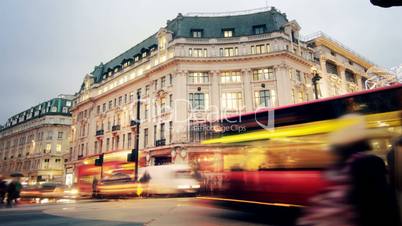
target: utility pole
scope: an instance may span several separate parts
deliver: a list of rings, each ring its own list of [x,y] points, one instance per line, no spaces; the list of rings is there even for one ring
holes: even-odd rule
[[[136,154],[135,155],[135,167],[134,178],[136,182],[138,179],[138,173],[139,155],[139,142],[140,124],[140,113],[141,95],[141,89],[138,89],[137,92],[137,105],[136,128],[135,147]]]

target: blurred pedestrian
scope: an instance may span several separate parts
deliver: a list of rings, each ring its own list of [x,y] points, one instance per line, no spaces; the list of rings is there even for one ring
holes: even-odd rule
[[[355,114],[350,114],[342,117],[340,123],[346,123],[346,126],[332,133],[329,140],[331,149],[337,157],[336,163],[323,174],[330,184],[323,192],[312,199],[311,206],[306,208],[303,216],[298,220],[298,225],[319,226],[398,226],[399,224],[397,203],[391,187],[387,180],[387,170],[384,162],[381,158],[367,153],[371,148],[368,140],[372,137],[371,132],[366,129],[366,123],[363,116]]]
[[[395,161],[395,159],[401,159],[402,155],[402,136],[395,140],[390,150],[387,155],[389,178],[390,184],[394,191],[395,199],[397,200],[399,199],[399,195],[401,191],[400,176],[400,171],[397,170],[399,170],[401,166],[397,164],[401,164],[399,160]],[[400,210],[400,199],[398,203],[398,209]],[[401,215],[399,210],[398,212],[399,216],[398,216],[400,219]]]
[[[6,182],[2,176],[0,174],[0,204],[3,204],[4,202],[5,197],[7,190],[7,186]]]
[[[96,177],[93,178],[92,187],[92,198],[97,198],[98,194],[98,181]]]
[[[7,206],[11,208],[13,203],[17,204],[17,200],[20,196],[20,191],[21,193],[22,186],[19,180],[21,179],[18,177],[14,177],[13,179],[8,186],[7,193]]]

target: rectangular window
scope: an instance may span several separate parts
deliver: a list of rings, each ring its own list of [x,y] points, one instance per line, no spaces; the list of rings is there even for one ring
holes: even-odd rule
[[[269,107],[270,105],[270,91],[268,90],[259,90],[261,91],[257,91],[253,94],[255,94],[255,99],[256,107]]]
[[[134,99],[134,92],[130,92],[129,98],[129,102],[132,103]]]
[[[111,99],[109,102],[109,104],[108,109],[111,110],[113,105],[112,106],[113,103]]]
[[[127,147],[130,148],[132,147],[132,143],[131,145],[132,141],[132,133],[128,133],[127,136]]]
[[[144,131],[144,147],[145,149],[148,145],[148,128],[145,128]]]
[[[148,104],[144,106],[144,120],[147,120],[149,115],[149,110],[150,106]]]
[[[61,152],[62,145],[61,144],[57,144],[56,147],[56,152]]]
[[[225,110],[230,110],[228,111],[236,110],[240,110],[242,107],[242,93],[240,92],[225,92],[227,93],[222,93],[222,99],[221,104],[222,102],[222,108]]]
[[[173,78],[172,74],[169,74],[169,85],[172,85],[173,83]]]
[[[228,37],[233,37],[234,35],[234,29],[224,29],[222,30],[223,34],[223,37],[227,38]]]
[[[296,77],[297,81],[302,82],[302,76],[300,71],[298,70],[296,70]]]
[[[47,144],[46,147],[46,151],[51,151],[51,144]]]
[[[127,94],[125,94],[124,99],[124,104],[127,104]]]
[[[102,106],[102,111],[105,112],[106,110],[106,104],[105,102]]]
[[[161,113],[165,113],[166,109],[166,97],[163,97],[160,99],[161,105],[160,104]]]
[[[253,80],[256,81],[273,80],[275,79],[274,74],[274,69],[271,67],[267,68],[255,69],[253,71]]]
[[[234,51],[234,55],[237,56],[239,55],[239,52],[238,47],[235,47]]]
[[[145,87],[145,95],[149,95],[150,87],[151,86],[147,85]]]
[[[189,93],[189,101],[191,105],[191,109],[194,110],[204,110],[205,108],[205,94],[203,93]]]
[[[118,100],[118,105],[121,106],[122,104],[122,96],[120,96]]]
[[[262,34],[266,31],[265,30],[266,26],[264,25],[256,25],[258,26],[253,26],[253,30],[255,35]]]
[[[172,108],[173,108],[173,96],[171,93],[169,96],[169,107]]]
[[[194,38],[202,38],[203,36],[203,30],[201,29],[192,29],[191,31],[193,39]]]
[[[153,135],[154,145],[156,145],[157,133],[157,125],[154,125],[154,131],[153,129],[154,134]]]
[[[62,139],[63,137],[63,132],[58,132],[58,139]]]
[[[194,48],[191,53],[189,51],[189,55],[193,57],[206,57],[207,51],[206,49],[198,48]]]
[[[255,48],[255,53],[257,54],[261,54],[266,52],[266,48],[265,44],[259,44],[261,45],[256,45]]]
[[[98,105],[97,108],[97,114],[100,114],[100,105]]]
[[[240,73],[239,71],[225,71],[227,72],[222,72],[220,77],[221,79],[221,83],[237,83],[241,82],[241,78]]]
[[[110,145],[110,138],[107,138],[106,141],[106,151],[109,151]]]
[[[221,48],[219,50],[219,56],[224,56],[224,50],[225,49]]]
[[[158,80],[154,80],[154,90],[156,91],[158,88]]]
[[[165,139],[165,123],[161,123],[160,126],[160,139]]]
[[[231,48],[224,48],[224,55],[225,57],[234,56],[234,48],[230,47]]]
[[[173,128],[173,124],[171,120],[169,123],[169,142],[172,143]]]
[[[164,75],[161,79],[161,88],[164,88],[165,86],[166,77]]]
[[[188,78],[188,82],[191,84],[200,84],[209,83],[209,76],[207,72],[190,72]]]

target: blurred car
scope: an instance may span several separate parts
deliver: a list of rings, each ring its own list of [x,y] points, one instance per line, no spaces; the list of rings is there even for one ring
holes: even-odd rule
[[[133,196],[137,196],[138,183],[133,180],[129,175],[122,173],[116,173],[111,176],[100,181],[97,185],[97,190],[95,195],[99,197],[120,197]]]
[[[78,196],[78,190],[74,188],[64,185],[57,183],[45,183],[41,184],[28,186],[23,187],[22,191],[21,192],[21,197],[28,198],[77,198]]]
[[[189,165],[181,164],[176,164],[172,165],[165,165],[144,167],[139,170],[139,181],[141,185],[142,192],[146,195],[160,195],[183,194],[194,194],[198,192],[200,185],[198,181],[196,180],[191,168]]]

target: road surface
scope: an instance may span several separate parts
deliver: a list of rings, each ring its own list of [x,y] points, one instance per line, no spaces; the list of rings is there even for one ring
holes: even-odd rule
[[[204,226],[227,225],[234,226],[239,225],[270,225],[265,216],[219,208],[201,203],[195,198],[154,198],[150,199],[111,200],[97,201],[78,201],[74,203],[60,204],[30,205],[21,205],[14,208],[0,208],[0,225],[6,226],[39,225],[112,225],[148,225],[152,226],[167,225],[173,225],[177,226],[184,225]]]

